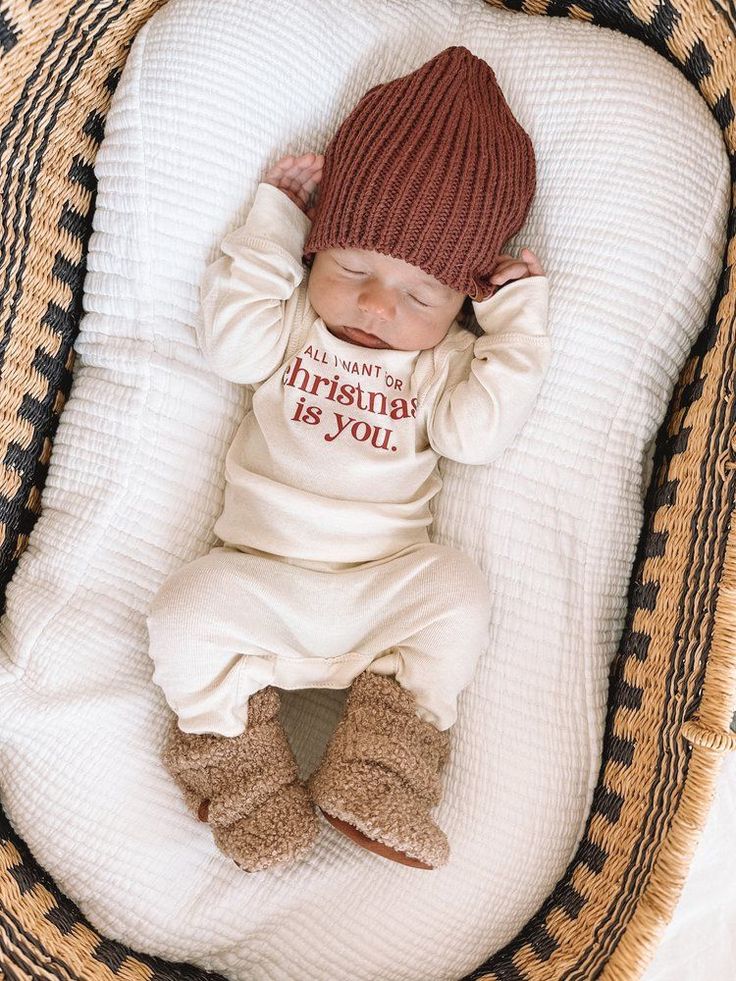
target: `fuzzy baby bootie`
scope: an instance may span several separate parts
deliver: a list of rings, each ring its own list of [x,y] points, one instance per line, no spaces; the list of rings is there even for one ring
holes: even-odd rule
[[[309,781],[309,789],[313,800],[331,824],[363,847],[391,860],[418,868],[431,869],[445,865],[450,855],[447,838],[430,816],[430,809],[440,802],[442,794],[440,773],[449,756],[449,732],[439,730],[415,714],[415,697],[393,678],[366,671],[355,679],[347,699],[345,710],[318,768]]]
[[[271,686],[254,694],[248,701],[248,725],[241,735],[233,737],[211,734],[182,733],[174,719],[162,757],[166,769],[178,784],[191,811],[202,821],[208,821],[217,847],[248,872],[263,870],[280,863],[290,863],[302,858],[315,842],[318,832],[318,821],[305,786],[298,778],[297,764],[278,716],[281,696]]]

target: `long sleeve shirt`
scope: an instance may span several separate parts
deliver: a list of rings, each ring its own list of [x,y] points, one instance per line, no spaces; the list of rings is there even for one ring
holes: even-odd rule
[[[551,342],[547,331],[548,279],[541,275],[510,282],[473,307],[484,336],[477,337],[454,320],[445,338],[432,349],[413,351],[362,347],[334,336],[309,303],[302,252],[311,221],[280,189],[261,183],[245,223],[223,239],[220,256],[206,268],[201,287],[201,317],[197,329],[201,350],[210,369],[230,381],[254,386],[252,401],[226,455],[224,508],[213,529],[222,542],[247,545],[273,554],[316,561],[363,562],[387,556],[409,545],[429,541],[430,502],[442,485],[437,464],[440,456],[468,464],[489,464],[501,455],[524,425],[536,400],[550,360]]]

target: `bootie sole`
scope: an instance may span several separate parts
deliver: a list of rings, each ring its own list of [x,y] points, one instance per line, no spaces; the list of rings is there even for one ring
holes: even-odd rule
[[[430,870],[435,867],[416,859],[412,858],[406,854],[390,847],[379,841],[369,838],[352,825],[328,813],[320,808],[320,812],[333,827],[351,840],[365,849],[381,857],[386,858],[397,863],[420,869]]]

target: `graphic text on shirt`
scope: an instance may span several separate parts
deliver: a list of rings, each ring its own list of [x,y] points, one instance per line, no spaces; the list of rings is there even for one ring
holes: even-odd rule
[[[332,357],[337,372],[330,378],[315,373],[304,363],[304,359],[310,358],[320,364],[327,363],[327,354],[308,345],[285,369],[281,380],[285,388],[296,388],[320,401],[335,402],[342,406],[355,407],[363,412],[385,417],[395,422],[416,417],[417,398],[407,399],[401,396],[344,382],[340,371],[373,377],[378,383],[397,391],[408,390],[408,379],[386,374],[381,364],[362,364]],[[377,449],[395,452],[398,448],[390,437],[395,436],[395,429],[333,410],[331,422],[334,426],[333,431],[323,434],[324,441],[330,443],[345,434],[362,443],[368,443]],[[308,404],[303,395],[295,406],[290,421],[312,425],[321,425],[323,409],[328,410],[328,406]]]

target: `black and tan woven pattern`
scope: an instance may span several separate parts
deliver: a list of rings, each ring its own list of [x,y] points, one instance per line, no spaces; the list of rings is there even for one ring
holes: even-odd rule
[[[0,402],[0,593],[2,597],[37,516],[58,417],[70,389],[74,339],[79,321],[87,244],[90,232],[95,189],[93,163],[103,135],[106,112],[132,37],[161,2],[78,2],[74,4],[34,1],[0,6],[0,172],[2,179],[0,244],[0,373],[3,381]]]
[[[736,463],[734,372],[736,364],[736,277],[730,277],[736,250],[736,210],[731,206],[724,266],[714,306],[677,384],[657,442],[652,481],[630,587],[627,620],[611,676],[608,716],[599,780],[584,835],[573,861],[550,896],[515,939],[467,977],[515,981],[639,978],[674,907],[710,803],[723,752],[736,746],[733,724],[736,697],[736,528],[730,530]],[[0,0],[0,175],[3,182],[0,263],[0,451],[0,590],[4,591],[37,517],[53,436],[69,388],[95,187],[93,165],[111,95],[135,33],[163,0],[4,0]],[[9,979],[214,978],[192,967],[156,961],[98,935],[52,883],[0,813],[0,973]],[[487,0],[525,15],[568,16],[621,31],[644,42],[677,66],[700,93],[722,129],[735,178],[736,26],[728,7],[705,0],[557,3]]]
[[[123,945],[105,938],[92,928],[74,905],[61,893],[48,876],[34,861],[27,848],[13,833],[4,815],[0,814],[0,977],[9,981],[32,979],[36,981],[133,981],[225,981],[221,975],[206,972],[184,964],[167,962],[134,952]]]

